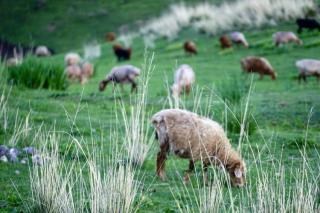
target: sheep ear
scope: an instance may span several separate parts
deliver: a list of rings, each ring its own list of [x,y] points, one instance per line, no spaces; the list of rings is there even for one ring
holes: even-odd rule
[[[241,178],[242,176],[242,171],[238,168],[236,169],[235,169],[234,173],[237,178]]]

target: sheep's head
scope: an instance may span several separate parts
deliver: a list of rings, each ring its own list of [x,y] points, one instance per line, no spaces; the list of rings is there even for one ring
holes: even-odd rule
[[[301,39],[297,39],[296,42],[298,45],[303,45],[303,43]]]
[[[171,88],[171,93],[174,98],[178,98],[180,94],[181,90],[180,92],[180,86],[177,84],[173,84],[173,86]]]
[[[240,63],[243,71],[247,70],[247,60],[245,59],[241,59]]]
[[[100,92],[104,91],[106,86],[108,82],[109,81],[103,80],[99,83],[99,90]]]
[[[229,173],[232,186],[237,187],[243,187],[245,183],[245,176],[246,170],[244,162],[240,160],[235,161],[237,162],[233,162],[233,164],[228,168],[227,169]]]
[[[271,77],[272,80],[276,80],[277,75],[275,71],[271,71],[270,73]]]

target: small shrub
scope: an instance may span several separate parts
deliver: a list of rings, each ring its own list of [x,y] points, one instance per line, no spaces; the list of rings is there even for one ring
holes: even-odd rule
[[[227,104],[238,104],[247,93],[248,91],[249,85],[247,81],[242,79],[240,76],[232,76],[232,77],[225,80],[218,84],[217,85],[217,93],[219,97],[223,99]]]
[[[247,135],[252,135],[255,131],[257,129],[257,125],[255,121],[251,110],[248,107],[247,113],[245,118],[244,119],[245,113],[243,107],[239,106],[234,106],[231,110],[233,111],[228,113],[227,122],[226,126],[227,126],[228,131],[235,134],[240,134],[241,130],[241,126],[243,125],[244,131]]]
[[[40,88],[58,90],[64,90],[67,86],[67,79],[62,66],[54,64],[50,64],[42,61],[44,59],[33,58],[35,57],[28,57],[21,65],[17,66],[9,67],[7,71],[8,80],[14,84],[18,85],[22,85],[29,88],[35,89]]]

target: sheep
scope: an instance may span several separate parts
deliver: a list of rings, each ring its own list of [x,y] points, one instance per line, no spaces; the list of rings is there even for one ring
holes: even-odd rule
[[[239,32],[231,32],[229,35],[232,42],[236,44],[241,44],[245,47],[248,48],[249,46],[248,42],[247,42],[243,33]]]
[[[81,58],[79,54],[75,53],[71,53],[73,52],[66,54],[64,60],[67,66],[73,65],[77,65],[81,62]]]
[[[320,60],[310,59],[301,59],[303,60],[298,60],[296,63],[296,67],[298,68],[299,72],[299,77],[298,75],[299,82],[299,84],[302,78],[306,83],[306,77],[309,76],[313,76],[317,77],[317,80],[320,81]]]
[[[223,49],[232,47],[232,44],[230,40],[227,35],[224,35],[220,37],[220,42],[222,50]]]
[[[65,72],[67,75],[68,79],[73,80],[80,80],[78,81],[82,82],[82,72],[80,66],[77,64],[72,64],[68,66],[67,66],[65,70]]]
[[[122,61],[123,60],[130,60],[131,56],[132,50],[131,48],[126,49],[121,46],[122,45],[116,44],[114,45],[113,46],[113,50],[115,55],[116,55],[118,62]]]
[[[70,65],[66,67],[65,73],[66,73],[68,78],[72,80],[79,80],[80,83],[83,84],[87,82],[88,78],[89,78],[93,75],[94,71],[94,65],[88,62],[82,62],[84,63]]]
[[[177,98],[184,89],[186,93],[189,94],[191,87],[195,80],[195,74],[193,70],[189,65],[185,64],[183,64],[175,71],[174,78],[174,83],[171,89],[172,89],[172,95]]]
[[[6,66],[9,67],[21,65],[23,61],[23,54],[22,50],[18,51],[17,50],[15,47],[13,50],[13,56],[8,58],[7,60],[6,58]]]
[[[304,28],[306,29],[313,30],[318,29],[319,32],[320,30],[320,26],[319,22],[318,22],[314,19],[310,19],[308,18],[304,19],[300,18],[296,20],[296,24],[298,25],[298,30],[296,31],[300,34],[303,30]]]
[[[186,53],[191,55],[195,54],[195,56],[198,52],[197,51],[196,44],[194,42],[190,41],[186,41],[183,46]]]
[[[43,46],[38,46],[35,50],[35,55],[39,57],[44,57],[51,56],[52,53],[51,52],[48,48],[49,47]]]
[[[285,44],[291,42],[293,42],[299,45],[302,45],[302,41],[292,32],[277,32],[273,34],[273,40],[275,45],[278,46],[281,44]]]
[[[207,169],[210,164],[224,167],[229,174],[232,185],[240,187],[245,184],[245,176],[246,170],[245,163],[241,158],[237,151],[232,148],[230,143],[224,132],[223,128],[216,122],[208,118],[202,117],[194,113],[185,110],[175,109],[165,109],[153,115],[151,121],[155,129],[156,137],[159,140],[160,150],[157,155],[156,172],[161,180],[165,180],[165,162],[169,151],[182,158],[189,159],[189,168],[184,177],[184,181],[188,183],[189,176],[194,169],[194,165],[196,161],[202,161],[204,170],[204,180],[207,184]]]
[[[275,80],[276,78],[276,73],[275,71],[267,59],[262,57],[261,57],[250,56],[245,58],[240,61],[242,69],[245,72],[251,73],[256,72],[260,74],[260,80],[262,80],[265,74],[266,75],[270,75],[272,80]]]
[[[140,69],[131,65],[123,65],[121,66],[113,67],[109,74],[107,74],[106,78],[100,82],[99,87],[99,89],[101,92],[105,90],[105,88],[109,82],[112,82],[116,84],[120,84],[121,86],[122,91],[123,90],[123,86],[122,85],[125,83],[130,83],[132,87],[131,90],[131,92],[137,91],[137,85],[135,81],[134,81],[136,77],[140,75]]]
[[[105,34],[105,38],[107,42],[111,42],[115,40],[116,38],[116,34],[113,32],[109,32]]]

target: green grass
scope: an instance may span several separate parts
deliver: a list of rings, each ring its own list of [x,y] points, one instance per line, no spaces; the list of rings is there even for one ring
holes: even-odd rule
[[[259,76],[254,74],[249,109],[256,122],[256,130],[243,141],[241,150],[249,171],[248,175],[251,180],[257,179],[259,174],[258,167],[270,172],[268,177],[272,176],[272,166],[270,162],[279,161],[283,167],[289,169],[300,165],[302,159],[300,151],[307,142],[306,151],[307,155],[310,160],[309,165],[315,174],[319,174],[319,164],[317,150],[319,153],[320,105],[319,84],[315,79],[309,78],[307,84],[298,84],[296,79],[297,71],[294,65],[295,61],[302,58],[313,58],[317,56],[320,50],[319,45],[309,45],[319,43],[319,33],[312,33],[306,32],[300,36],[307,47],[291,45],[275,49],[271,45],[271,34],[278,30],[296,30],[296,26],[290,22],[279,26],[245,32],[248,40],[252,47],[248,49],[239,47],[229,52],[222,52],[219,48],[218,39],[197,34],[191,30],[184,31],[178,39],[172,43],[162,40],[157,41],[154,51],[155,57],[153,64],[155,68],[150,79],[146,109],[149,115],[169,106],[167,98],[165,76],[169,79],[169,85],[173,80],[173,72],[179,64],[186,63],[192,66],[196,73],[196,85],[204,90],[198,108],[194,106],[196,98],[195,90],[189,97],[182,97],[184,107],[192,111],[195,107],[200,112],[225,125],[225,109],[221,99],[211,93],[220,84],[235,76],[246,77],[241,71],[240,58],[251,55],[265,56],[271,63],[279,74],[277,80],[273,81],[267,76],[262,80],[258,80]],[[121,99],[128,112],[131,105],[129,88],[125,87],[125,93],[121,94],[119,89],[114,95],[111,87],[107,87],[104,93],[98,92],[98,84],[110,70],[113,66],[118,65],[111,49],[111,44],[103,44],[102,49],[102,57],[93,62],[98,66],[96,75],[84,86],[76,83],[71,84],[65,91],[38,89],[23,89],[19,87],[13,86],[8,100],[8,131],[0,133],[0,140],[7,143],[15,130],[15,118],[18,110],[18,122],[24,123],[25,118],[29,115],[30,130],[27,137],[21,136],[16,145],[20,147],[27,145],[40,146],[39,141],[34,139],[38,128],[50,129],[53,125],[57,131],[70,133],[74,137],[80,140],[84,140],[90,151],[102,146],[103,155],[107,157],[111,155],[110,147],[116,143],[125,143],[121,140],[113,140],[109,137],[114,129],[122,137],[125,131],[124,124],[119,119],[121,111],[117,100]],[[155,161],[158,143],[154,141],[156,149],[152,149],[147,159],[139,171],[144,174],[144,185],[148,190],[143,191],[144,201],[141,205],[139,212],[177,212],[176,204],[170,189],[180,182],[177,172],[182,175],[187,166],[187,161],[170,155],[167,166],[168,182],[162,182],[155,177]],[[24,165],[0,163],[0,211],[24,211],[23,201],[27,201],[30,196],[29,174],[28,167]],[[71,164],[77,156],[75,145],[70,142],[70,135],[62,134],[59,143],[60,152],[66,156],[65,160],[67,164]],[[133,43],[133,55],[132,60],[121,64],[130,63],[140,68],[144,62],[144,47],[140,39]],[[198,45],[199,55],[191,57],[186,56],[181,48],[173,48],[182,46],[183,41],[188,38],[193,38]],[[244,189],[232,189],[235,205],[239,204]],[[58,55],[48,59],[50,63],[55,63],[63,66],[63,55]],[[237,147],[239,138],[231,132],[229,136],[233,146]],[[289,174],[285,176],[285,183],[290,185],[293,177]],[[249,190],[257,190],[255,182],[251,181]],[[228,201],[223,205],[228,205],[230,197],[226,195],[227,189],[223,188],[225,197]],[[83,155],[79,160],[80,165],[85,162]],[[243,202],[249,202],[249,197],[243,197]],[[13,172],[18,169],[22,173],[18,175]],[[233,90],[232,86],[226,86],[226,90]],[[259,163],[253,156],[260,156]],[[244,110],[244,106],[239,104],[240,110]],[[311,108],[313,113],[309,116]],[[196,182],[193,177],[191,181]]]
[[[46,62],[42,59],[37,58],[29,56],[23,61],[21,65],[8,67],[6,75],[7,75],[8,82],[15,85],[24,86],[28,88],[35,89],[41,88],[45,89],[60,90],[65,90],[68,85],[67,77],[66,77],[63,66],[54,63],[50,63]]]

